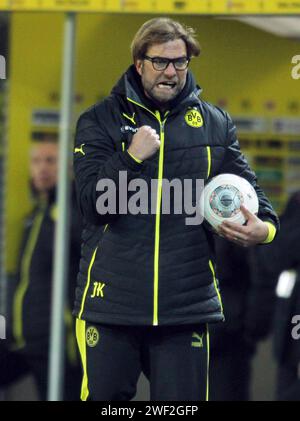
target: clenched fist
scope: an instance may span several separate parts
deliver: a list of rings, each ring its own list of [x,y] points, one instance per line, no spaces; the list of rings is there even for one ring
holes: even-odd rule
[[[149,126],[144,126],[140,127],[133,137],[130,145],[127,151],[132,154],[134,157],[143,161],[152,156],[159,149],[160,145],[160,141],[159,136],[156,131]]]

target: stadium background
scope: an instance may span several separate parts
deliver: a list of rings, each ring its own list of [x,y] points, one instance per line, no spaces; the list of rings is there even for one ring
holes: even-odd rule
[[[259,176],[261,184],[280,213],[289,194],[300,187],[300,81],[292,78],[292,57],[300,53],[300,40],[282,37],[233,19],[185,15],[176,17],[196,29],[202,49],[201,58],[192,61],[191,68],[203,89],[203,98],[228,110],[240,128],[240,138],[243,149]],[[15,270],[17,252],[20,240],[22,219],[30,207],[28,187],[28,152],[31,140],[49,133],[58,134],[64,17],[63,13],[15,12],[9,15],[3,12],[2,17],[8,32],[8,48],[6,49],[6,31],[3,31],[0,53],[7,56],[7,81],[0,80],[3,121],[1,127],[1,156],[4,163],[2,174],[2,190],[5,194],[2,209],[3,232],[2,243],[5,248],[5,273]],[[77,32],[76,37],[74,107],[74,124],[81,111],[108,94],[120,75],[131,63],[129,44],[138,27],[153,15],[140,13],[136,15],[132,9],[132,13],[120,14],[78,14],[76,20]],[[253,387],[255,399],[271,399],[274,368],[270,357],[269,342],[262,345],[255,362],[255,371],[260,372],[263,367],[268,367],[265,383],[261,384],[255,375]],[[291,121],[293,130],[287,128]],[[145,393],[142,385],[141,396]]]

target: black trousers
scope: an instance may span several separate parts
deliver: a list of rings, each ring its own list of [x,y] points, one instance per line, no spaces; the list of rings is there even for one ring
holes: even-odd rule
[[[207,325],[170,326],[166,327],[156,326],[139,327],[135,326],[109,326],[90,323],[77,319],[76,332],[83,368],[83,377],[81,393],[81,400],[108,401],[113,400],[117,401],[130,400],[135,396],[137,381],[142,371],[150,382],[150,399],[157,401],[204,401],[208,399],[209,335]]]
[[[211,385],[210,390],[210,401],[246,401],[250,400],[251,365],[253,353],[248,350],[247,346],[243,344],[241,340],[237,339],[232,341],[232,347],[223,351],[216,353],[214,353],[212,349],[211,358],[210,381]]]
[[[33,375],[37,388],[39,396],[39,399],[43,401],[47,399],[48,379],[48,347],[44,348],[41,344],[40,352],[34,352],[28,353],[23,350],[12,351],[4,346],[0,346],[0,388],[5,388],[10,386],[15,382],[27,375]],[[80,400],[80,383],[81,371],[79,366],[70,365],[66,357],[65,366],[65,376],[63,400],[70,401]]]

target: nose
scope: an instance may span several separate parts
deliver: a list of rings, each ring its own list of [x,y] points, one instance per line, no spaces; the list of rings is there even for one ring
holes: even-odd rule
[[[169,77],[171,77],[175,75],[176,75],[176,70],[174,64],[175,63],[169,62],[168,66],[167,67],[164,72],[165,75]]]

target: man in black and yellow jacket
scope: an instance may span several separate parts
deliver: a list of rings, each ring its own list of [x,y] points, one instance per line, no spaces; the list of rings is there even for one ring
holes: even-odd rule
[[[255,188],[259,201],[259,211],[257,216],[244,210],[248,223],[242,227],[226,223],[220,229],[220,234],[242,246],[273,241],[278,225],[277,217],[240,150],[233,123],[227,113],[199,99],[200,92],[188,67],[191,57],[199,55],[200,50],[192,29],[166,18],[158,18],[147,22],[139,29],[132,43],[133,64],[114,87],[110,96],[81,115],[77,127],[74,155],[75,180],[80,209],[87,222],[95,226],[94,231],[100,237],[93,251],[88,240],[83,244],[74,313],[77,318],[77,336],[83,364],[82,400],[113,400],[130,399],[134,396],[137,378],[142,370],[151,381],[151,400],[208,400],[208,323],[225,320],[215,270],[211,234],[204,224],[186,223],[190,214],[184,205],[179,213],[174,191],[170,193],[172,205],[165,213],[165,183],[176,180],[182,187],[189,179],[191,200],[194,207],[197,202],[197,179],[207,181],[219,173],[234,173],[247,179]],[[134,192],[134,183],[140,183],[139,193]]]
[[[15,380],[28,373],[33,374],[38,390],[40,399],[45,400],[47,396],[48,358],[50,329],[53,263],[54,236],[57,214],[55,195],[57,179],[58,145],[55,141],[47,137],[46,141],[35,142],[31,148],[30,163],[31,185],[34,203],[33,209],[25,219],[16,277],[16,287],[13,294],[12,311],[12,351],[8,349],[0,353],[0,387],[8,386]],[[81,227],[76,205],[71,207],[71,227],[69,277],[68,294],[65,313],[66,331],[66,354],[65,365],[66,383],[64,399],[71,400],[79,399],[81,369],[76,351],[76,341],[73,327],[74,323],[71,313],[71,304],[74,299],[74,280],[79,268]]]

